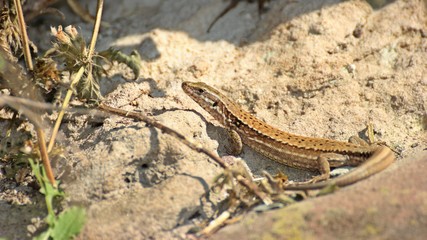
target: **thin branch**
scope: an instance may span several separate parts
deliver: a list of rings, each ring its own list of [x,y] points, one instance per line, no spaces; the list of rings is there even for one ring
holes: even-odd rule
[[[104,104],[102,104],[97,108],[101,111],[84,109],[63,109],[64,111],[71,112],[76,112],[81,114],[86,113],[91,113],[96,115],[105,117],[108,114],[112,114],[128,118],[130,118],[142,121],[153,127],[160,129],[164,133],[168,134],[176,138],[195,151],[205,154],[216,162],[223,168],[230,171],[230,167],[216,154],[206,149],[200,144],[195,142],[181,134],[151,118],[135,112],[131,112],[111,107]],[[22,98],[7,96],[0,96],[0,106],[7,104],[11,106],[20,105],[18,106],[26,105],[28,109],[36,109],[55,110],[59,108],[49,104],[32,101]],[[238,174],[235,177],[238,182],[253,192],[257,196],[267,205],[271,204],[272,200],[264,193],[251,181]],[[33,115],[25,112],[24,114],[31,116]]]
[[[228,169],[229,167],[221,158],[214,153],[202,147],[201,144],[195,143],[191,140],[187,138],[183,135],[153,119],[138,113],[134,112],[127,111],[111,107],[104,104],[101,104],[97,107],[102,111],[113,114],[128,118],[130,118],[142,121],[154,127],[160,129],[164,133],[168,134],[179,139],[182,142],[195,151],[203,153],[211,158],[219,164],[223,169]]]
[[[259,189],[254,183],[241,175],[237,175],[236,178],[242,185],[249,189],[264,202],[265,205],[269,205],[273,203],[273,202],[268,195],[261,191]]]
[[[141,114],[134,112],[127,111],[115,108],[102,104],[97,107],[102,111],[118,115],[123,117],[130,118],[142,121],[150,125],[159,129],[164,133],[168,134],[178,139],[186,145],[192,149],[198,152],[202,153],[206,155],[218,163],[222,168],[226,169],[230,169],[228,165],[216,154],[204,148],[201,144],[195,143],[191,140],[187,138],[183,135],[168,127],[160,123],[155,120]],[[240,175],[237,175],[236,178],[240,183],[249,189],[262,200],[267,206],[273,202],[266,194],[259,190],[257,186],[247,179]]]

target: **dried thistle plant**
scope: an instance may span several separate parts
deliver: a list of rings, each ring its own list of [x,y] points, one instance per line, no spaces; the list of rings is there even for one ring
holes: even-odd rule
[[[6,51],[6,55],[8,59],[12,61],[17,62],[19,57],[22,56],[22,48],[23,48],[16,11],[15,11],[13,6],[9,7],[5,4],[0,11],[0,46]],[[30,44],[34,52],[37,52],[37,47],[30,40]]]
[[[80,99],[92,103],[99,103],[102,99],[99,82],[100,83],[101,77],[106,71],[103,67],[104,64],[111,65],[113,61],[126,64],[134,73],[136,79],[139,76],[141,60],[139,54],[135,52],[128,56],[113,48],[100,52],[95,52],[89,60],[88,56],[88,51],[86,42],[82,36],[78,32],[76,28],[72,26],[68,26],[64,30],[61,25],[57,28],[51,27],[51,34],[55,37],[56,41],[51,49],[46,53],[45,58],[52,57],[64,66],[63,71],[68,71],[73,79],[73,74],[77,73],[82,67],[85,69],[82,78],[77,82],[75,86],[71,86],[74,94]]]
[[[55,37],[56,41],[51,49],[46,53],[45,57],[52,57],[58,60],[64,68],[62,71],[66,71],[70,73],[72,79],[81,68],[85,69],[82,78],[78,81],[76,85],[72,85],[71,88],[73,92],[79,99],[94,103],[99,102],[102,98],[100,91],[99,83],[100,77],[104,71],[101,65],[99,64],[101,57],[95,53],[91,59],[87,58],[88,54],[87,44],[83,37],[78,32],[76,28],[72,26],[68,26],[63,30],[62,25],[57,28],[53,27],[51,29],[51,34]]]

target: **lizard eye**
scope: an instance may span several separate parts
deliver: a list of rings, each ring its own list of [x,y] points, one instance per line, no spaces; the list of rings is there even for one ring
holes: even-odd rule
[[[213,107],[217,107],[218,106],[218,102],[214,102],[212,105]]]
[[[199,87],[198,92],[199,94],[203,94],[205,92],[204,89],[200,88]]]

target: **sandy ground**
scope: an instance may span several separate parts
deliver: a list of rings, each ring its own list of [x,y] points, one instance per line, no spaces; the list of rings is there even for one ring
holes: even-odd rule
[[[118,77],[101,82],[106,104],[123,109],[142,112],[169,126],[222,156],[226,156],[227,134],[216,121],[185,95],[180,86],[183,81],[203,81],[217,88],[243,107],[265,121],[283,130],[306,136],[323,137],[345,141],[351,136],[363,133],[368,122],[373,122],[377,139],[385,142],[397,152],[398,161],[385,174],[426,153],[427,130],[427,55],[426,2],[413,0],[397,1],[374,8],[365,1],[355,0],[348,1],[318,0],[294,1],[272,0],[264,14],[259,17],[256,5],[243,2],[218,21],[208,34],[206,30],[210,23],[229,2],[220,0],[180,1],[127,0],[120,4],[109,2],[105,5],[104,18],[111,26],[100,31],[98,50],[114,46],[128,53],[135,48],[140,52],[144,61],[139,79],[131,82]],[[193,151],[173,138],[141,123],[118,117],[111,117],[94,124],[90,118],[70,116],[61,129],[60,143],[66,147],[66,162],[55,163],[67,196],[62,206],[80,205],[86,207],[89,219],[79,239],[161,239],[185,238],[194,217],[202,216],[210,210],[201,205],[200,197],[207,189],[221,169],[207,157]],[[42,199],[35,190],[31,192],[27,188],[20,193],[31,203],[13,204],[3,196],[0,200],[0,235],[12,239],[26,238],[44,214]],[[315,174],[285,167],[261,156],[246,147],[240,156],[257,177],[263,169],[276,174],[280,169],[293,180],[304,180]],[[90,37],[91,26],[70,13],[66,6],[59,7],[67,16],[65,22],[49,18],[29,27],[30,32],[42,47],[49,47],[49,26],[75,24],[85,36]],[[94,9],[96,2],[90,1],[89,8]]]

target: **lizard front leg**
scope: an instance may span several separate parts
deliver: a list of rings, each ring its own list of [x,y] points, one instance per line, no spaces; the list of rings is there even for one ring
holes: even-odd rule
[[[236,156],[241,154],[243,150],[243,142],[239,134],[234,130],[228,130],[229,140],[230,144],[230,148],[225,147],[228,153],[233,155]]]

